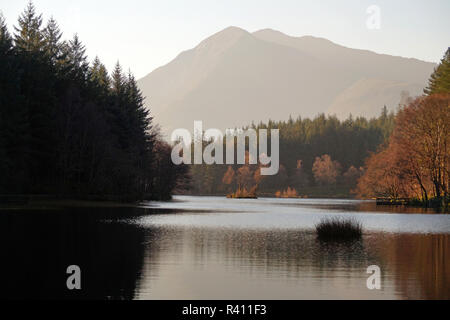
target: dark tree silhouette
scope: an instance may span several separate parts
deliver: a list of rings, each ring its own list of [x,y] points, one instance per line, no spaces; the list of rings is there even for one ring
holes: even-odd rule
[[[42,16],[37,14],[34,6],[31,2],[20,16],[13,38],[9,33],[4,19],[0,16],[0,171],[2,177],[0,184],[0,194],[53,194],[67,196],[109,198],[127,200],[169,198],[178,181],[185,181],[186,168],[172,166],[168,146],[161,142],[149,111],[144,104],[144,98],[131,72],[125,76],[118,62],[111,77],[98,57],[90,64],[86,55],[86,49],[77,35],[68,41],[62,41],[62,34],[56,21],[52,17],[44,27]]]

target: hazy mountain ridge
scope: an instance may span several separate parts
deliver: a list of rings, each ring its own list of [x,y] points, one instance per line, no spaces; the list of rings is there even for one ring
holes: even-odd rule
[[[363,115],[368,116],[372,116],[378,112],[377,105],[384,105],[389,106],[389,109],[394,110],[398,107],[399,103],[404,103],[405,96],[419,96],[423,91],[424,86],[419,84],[414,84],[406,82],[387,80],[375,78],[364,78],[359,80],[339,94],[327,110],[326,113],[330,114],[334,114],[340,118],[344,118],[351,114],[355,116]],[[353,106],[358,106],[357,111]]]
[[[325,39],[308,36],[302,37],[291,37],[277,31],[266,29],[251,33],[237,27],[230,27],[207,38],[194,48],[183,52],[167,65],[159,68],[140,80],[139,84],[156,119],[161,125],[165,134],[178,127],[191,128],[194,120],[204,120],[205,126],[223,128],[246,125],[254,121],[280,120],[292,116],[312,117],[320,112],[334,113],[343,118],[349,114],[371,116],[377,115],[384,104],[394,110],[400,100],[402,91],[409,91],[411,95],[420,94],[436,64],[414,59],[390,56],[363,50],[346,48]]]

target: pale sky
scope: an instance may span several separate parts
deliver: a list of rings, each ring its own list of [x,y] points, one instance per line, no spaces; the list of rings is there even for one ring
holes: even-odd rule
[[[87,53],[91,61],[97,54],[110,70],[118,59],[126,70],[130,69],[139,78],[144,76],[156,68],[169,62],[182,51],[192,48],[205,38],[229,26],[237,26],[252,32],[260,29],[271,28],[293,36],[309,35],[326,38],[339,44],[354,48],[368,49],[376,52],[416,58],[437,63],[450,45],[450,0],[317,0],[313,1],[293,0],[131,0],[124,1],[92,0],[65,1],[59,0],[33,0],[38,12],[43,13],[44,20],[52,16],[58,21],[66,39],[71,38],[76,31],[87,48]],[[17,18],[26,6],[28,0],[1,0],[0,8],[10,28],[17,23]],[[381,29],[373,30],[367,28],[366,23],[369,16],[366,11],[370,5],[377,5],[381,11]]]

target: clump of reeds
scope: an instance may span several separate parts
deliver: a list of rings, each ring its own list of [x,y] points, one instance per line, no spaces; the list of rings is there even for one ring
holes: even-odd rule
[[[316,226],[316,232],[319,240],[334,241],[341,241],[356,240],[361,239],[363,231],[362,224],[354,219],[352,218],[332,217],[334,218],[326,218],[321,220]]]

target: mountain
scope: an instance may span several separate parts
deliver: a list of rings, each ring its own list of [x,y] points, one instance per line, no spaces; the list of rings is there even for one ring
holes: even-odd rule
[[[357,116],[361,115],[370,117],[379,115],[380,107],[385,105],[390,107],[389,109],[394,110],[400,104],[406,102],[408,97],[418,96],[423,93],[424,85],[416,84],[407,82],[387,80],[376,78],[364,78],[359,80],[339,94],[333,101],[326,113],[335,115],[342,119],[347,117],[350,114]]]
[[[413,59],[391,56],[342,46],[325,39],[308,36],[292,37],[271,29],[266,29],[251,33],[236,27],[230,27],[207,38],[194,48],[183,52],[168,64],[153,71],[138,82],[141,89],[147,98],[146,102],[156,119],[161,125],[164,133],[169,134],[174,128],[192,128],[194,120],[203,120],[205,128],[218,128],[222,129],[247,125],[253,121],[284,120],[291,116],[313,117],[322,111],[344,117],[350,115],[377,116],[384,105],[395,110],[403,94],[416,95],[420,94],[436,64]]]

